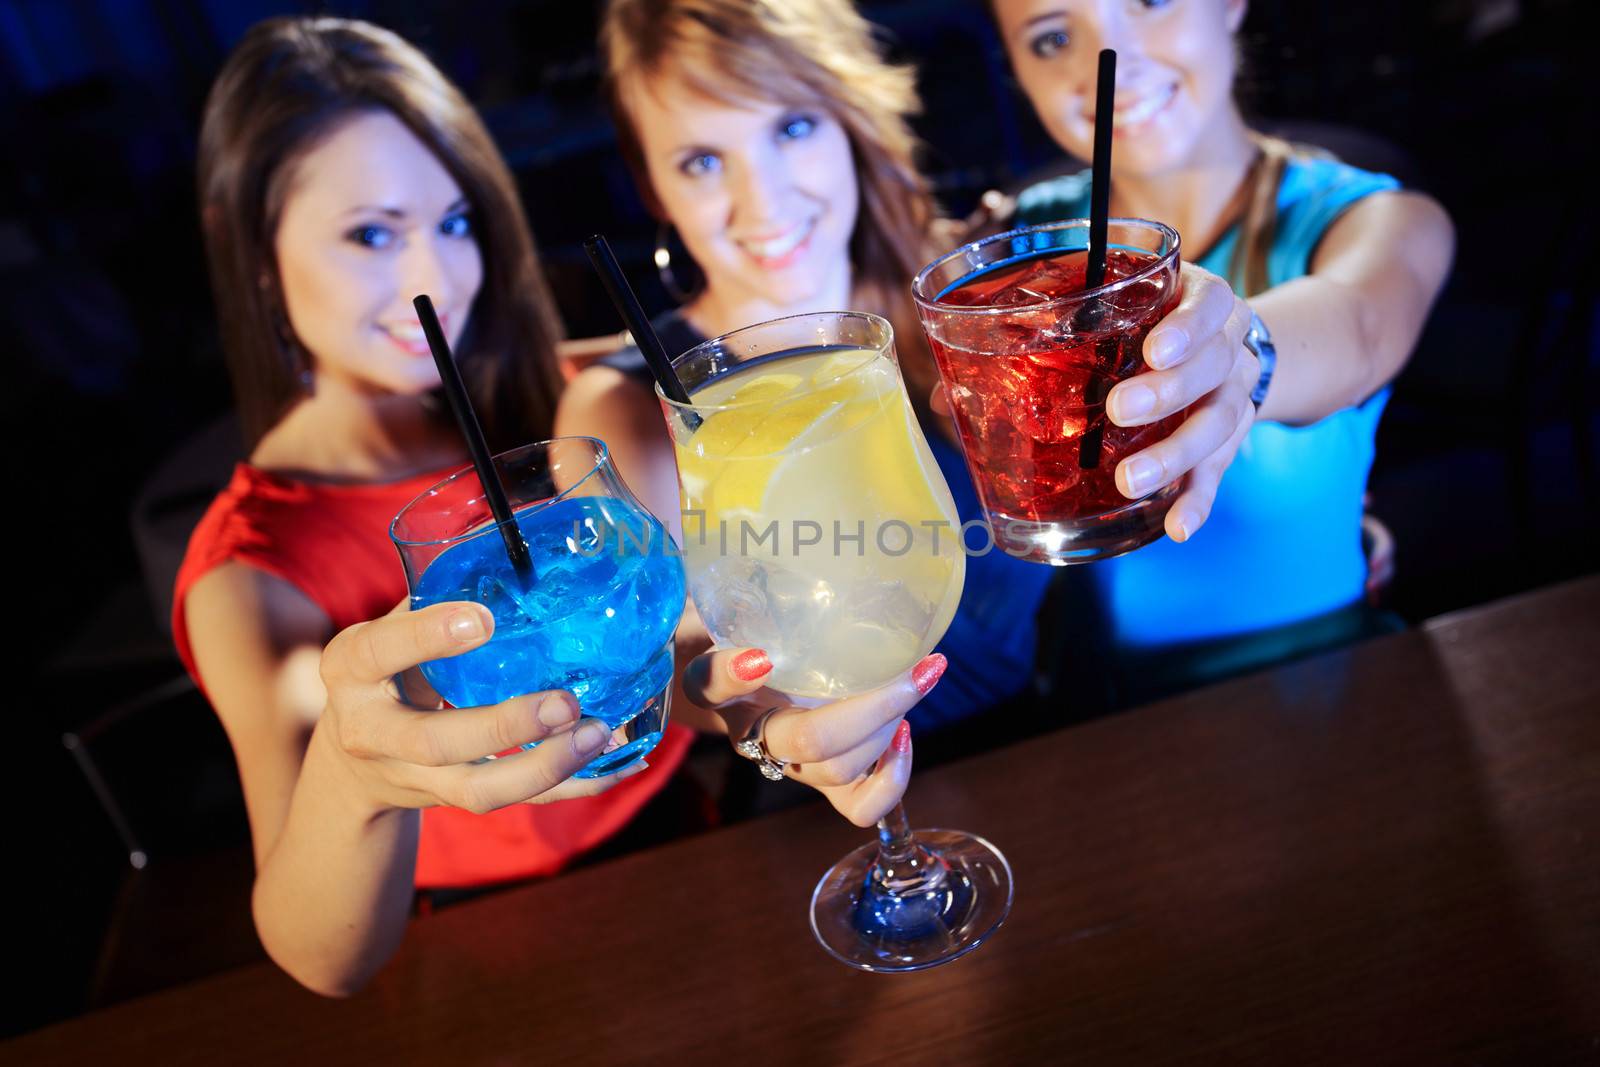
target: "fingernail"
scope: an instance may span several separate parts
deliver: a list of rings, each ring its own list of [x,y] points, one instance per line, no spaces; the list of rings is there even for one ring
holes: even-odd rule
[[[730,665],[730,671],[738,679],[744,681],[753,681],[769,673],[772,669],[772,664],[766,652],[761,649],[749,649],[735,656]]]
[[[1154,369],[1163,369],[1171,365],[1188,347],[1189,341],[1187,333],[1179,327],[1167,326],[1153,331],[1149,338],[1147,363]]]
[[[1156,460],[1143,456],[1138,456],[1125,461],[1123,471],[1130,495],[1135,498],[1141,497],[1156,488],[1162,473],[1162,467]]]
[[[469,644],[482,639],[487,633],[480,610],[467,608],[459,610],[451,615],[448,622],[448,629],[451,636],[458,644]]]
[[[576,754],[585,754],[602,747],[611,734],[611,729],[599,720],[590,719],[582,724],[573,734],[573,749]]]
[[[1128,384],[1119,389],[1113,399],[1114,413],[1117,421],[1125,422],[1142,417],[1154,410],[1156,403],[1156,394],[1146,386],[1135,384]]]
[[[912,672],[912,681],[919,694],[926,694],[935,686],[947,668],[948,662],[944,655],[935,653],[926,657],[915,666]]]
[[[1194,528],[1194,524],[1190,515],[1186,512],[1174,515],[1174,524],[1179,532],[1175,538],[1179,542],[1186,542],[1190,537]]]
[[[548,728],[553,729],[577,719],[579,715],[579,708],[576,701],[565,692],[553,692],[545,696],[538,709],[537,716],[541,724]]]
[[[909,752],[911,748],[911,733],[909,723],[902,719],[897,729],[892,742],[893,751],[900,756]]]

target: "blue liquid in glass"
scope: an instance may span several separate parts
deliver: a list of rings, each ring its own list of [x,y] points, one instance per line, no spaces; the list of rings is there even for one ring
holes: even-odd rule
[[[577,777],[607,775],[651,751],[661,738],[674,669],[672,638],[686,602],[684,571],[676,549],[660,523],[637,506],[616,498],[589,496],[530,506],[514,516],[529,548],[535,576],[526,585],[511,566],[501,537],[492,530],[445,550],[423,572],[410,599],[413,609],[444,601],[471,600],[487,605],[495,617],[494,635],[486,645],[465,654],[422,664],[423,674],[442,697],[457,707],[489,705],[526,693],[565,688],[577,696],[583,714],[626,729],[626,744],[589,762]]]

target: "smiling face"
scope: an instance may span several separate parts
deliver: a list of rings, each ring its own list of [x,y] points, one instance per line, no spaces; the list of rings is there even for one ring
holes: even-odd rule
[[[778,313],[805,308],[809,303],[849,286],[849,245],[860,205],[857,178],[847,133],[825,110],[751,99],[735,105],[710,98],[667,73],[645,84],[634,83],[624,95],[656,199],[705,275],[708,288],[724,304],[762,303]]]
[[[315,375],[336,377],[363,391],[415,395],[438,386],[440,380],[410,301],[423,292],[431,296],[452,346],[457,343],[483,279],[483,264],[461,189],[436,158],[397,118],[384,111],[353,116],[294,163],[273,244],[288,321],[297,339],[311,355]]]
[[[1061,147],[1081,159],[1090,160],[1092,152],[1098,52],[1105,47],[1117,50],[1113,173],[1156,175],[1191,162],[1211,131],[1231,116],[1231,93],[1236,65],[1233,36],[1245,12],[1245,0],[995,0],[994,11],[1016,75],[1044,126]]]

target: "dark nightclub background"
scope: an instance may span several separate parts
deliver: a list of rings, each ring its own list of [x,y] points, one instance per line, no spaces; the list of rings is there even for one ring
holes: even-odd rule
[[[230,402],[194,216],[193,159],[201,101],[226,52],[255,19],[284,12],[321,11],[374,19],[417,41],[478,104],[516,174],[571,336],[619,329],[578,247],[589,231],[608,230],[648,304],[666,306],[648,257],[655,231],[631,187],[597,97],[594,6],[569,0],[304,5],[213,0],[0,0],[0,296],[7,353],[7,513],[29,524],[13,530],[11,660],[22,678],[12,716],[22,724],[9,885],[8,937],[23,939],[0,1033],[12,1032],[257,956],[248,916],[249,853],[234,773],[221,730],[181,675],[163,619],[186,529],[239,452],[224,417]],[[1596,95],[1578,52],[1590,38],[1573,24],[1581,4],[1504,0],[1300,0],[1253,4],[1244,29],[1244,97],[1260,125],[1330,146],[1357,164],[1391,171],[1442,200],[1458,226],[1457,268],[1383,422],[1372,506],[1397,537],[1398,567],[1386,604],[1411,621],[1593,569],[1596,519],[1596,211],[1592,193]],[[864,5],[893,54],[920,65],[928,167],[950,213],[968,212],[982,191],[1063,165],[1012,84],[983,6],[975,0],[888,0]],[[63,734],[77,734],[99,781],[63,746]],[[139,871],[128,862],[134,843],[149,856]]]

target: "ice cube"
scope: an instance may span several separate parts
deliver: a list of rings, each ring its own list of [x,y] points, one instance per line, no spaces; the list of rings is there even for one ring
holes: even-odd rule
[[[1031,281],[1034,286],[1050,293],[1057,297],[1083,290],[1085,259],[1075,256],[1055,256],[1034,261]]]
[[[531,611],[514,589],[497,575],[489,574],[478,577],[475,600],[490,609],[495,621],[495,636],[500,637],[525,631],[533,625],[533,620],[539,616],[537,611]]]
[[[1014,322],[1001,322],[993,325],[991,342],[988,347],[990,351],[1005,353],[1022,350],[1028,347],[1035,332],[1031,326]]]
[[[887,629],[912,633],[920,637],[930,621],[930,605],[912,594],[902,581],[864,583],[857,586],[841,614],[845,622],[864,621],[875,623]]]
[[[674,663],[671,649],[663,648],[636,673],[629,677],[620,680],[614,700],[619,722],[631,719],[653,698],[659,694],[672,682]]]
[[[1047,301],[1049,297],[1029,287],[1029,283],[1032,279],[1031,274],[1026,274],[993,291],[988,298],[988,302],[991,306],[1018,307]]]
[[[758,647],[772,647],[780,635],[767,612],[765,577],[760,561],[738,556],[729,556],[714,560],[693,582],[692,593],[700,614],[710,633],[719,643]]]
[[[1071,368],[1070,353],[1059,347],[1049,347],[1047,348],[1038,348],[1025,352],[1022,357],[1033,370],[1043,375],[1052,376],[1067,372]]]
[[[592,587],[587,576],[570,568],[550,568],[527,585],[507,583],[507,591],[527,617],[542,626],[550,626],[583,610]]]

